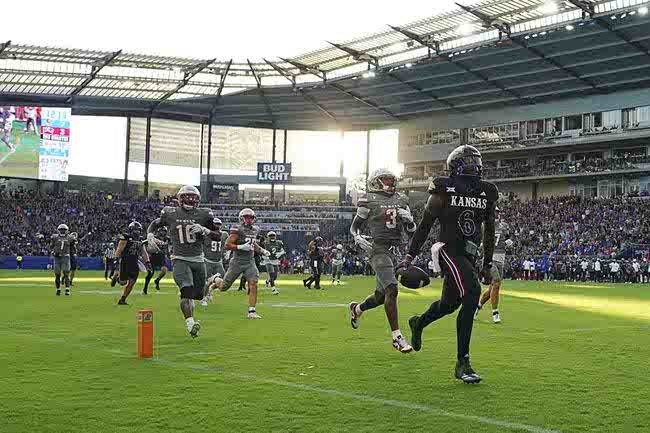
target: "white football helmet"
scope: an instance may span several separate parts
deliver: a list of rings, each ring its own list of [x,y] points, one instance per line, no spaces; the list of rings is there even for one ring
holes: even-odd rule
[[[369,177],[367,183],[367,192],[382,192],[390,194],[394,193],[396,189],[397,179],[395,175],[389,170],[385,168],[380,168],[373,171]]]
[[[267,235],[268,238],[272,240],[275,240],[277,237],[276,233],[274,231],[270,231]],[[271,239],[272,238],[274,239]]]
[[[69,229],[67,225],[65,224],[61,224],[57,227],[57,232],[58,230],[59,234],[64,235],[68,233]]]
[[[239,216],[239,222],[245,225],[249,225],[249,226],[253,224],[256,218],[255,213],[252,209],[248,208],[245,208],[240,211]]]
[[[177,198],[179,202],[180,206],[187,210],[193,209],[198,207],[201,197],[199,190],[195,186],[191,185],[186,185],[181,188],[177,194]]]
[[[337,244],[336,249],[340,251],[343,250],[343,246],[341,244]]]

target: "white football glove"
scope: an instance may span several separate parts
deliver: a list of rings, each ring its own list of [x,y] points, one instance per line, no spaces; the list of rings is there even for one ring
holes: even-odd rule
[[[206,237],[210,232],[210,230],[206,227],[203,226],[199,224],[193,224],[190,229],[191,233],[196,234],[202,234]]]
[[[285,254],[286,253],[284,249],[281,249],[280,251],[276,253],[276,257],[279,258]]]
[[[359,234],[356,234],[354,238],[355,243],[361,248],[365,251],[368,252],[372,250],[372,243],[369,241],[364,237]]]
[[[251,252],[249,251],[251,251],[253,247],[252,247],[251,243],[245,243],[237,246],[237,249],[241,251]]]
[[[260,252],[263,256],[268,258],[271,254],[269,251],[261,247],[260,248]]]
[[[406,208],[398,208],[397,211],[398,215],[403,222],[406,223],[413,223],[414,219],[410,211],[410,209]]]

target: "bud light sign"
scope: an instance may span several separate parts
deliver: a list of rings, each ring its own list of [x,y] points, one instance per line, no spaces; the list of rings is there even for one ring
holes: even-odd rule
[[[263,163],[257,162],[257,180],[261,183],[291,183],[291,163]]]

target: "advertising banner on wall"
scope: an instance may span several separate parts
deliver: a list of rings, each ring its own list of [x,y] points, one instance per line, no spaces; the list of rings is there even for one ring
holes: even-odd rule
[[[284,184],[291,183],[291,163],[273,163],[257,162],[257,181],[260,183],[279,183]]]

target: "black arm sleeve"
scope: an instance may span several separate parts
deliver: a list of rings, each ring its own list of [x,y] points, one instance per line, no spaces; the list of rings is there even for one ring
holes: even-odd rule
[[[495,215],[496,201],[488,208],[487,217],[484,224],[484,238],[483,242],[484,248],[484,264],[491,264],[493,260],[493,255],[495,247]]]
[[[423,216],[412,238],[408,253],[412,257],[416,257],[426,240],[433,225],[440,215],[443,207],[443,202],[439,195],[433,193],[429,198],[425,207]]]

